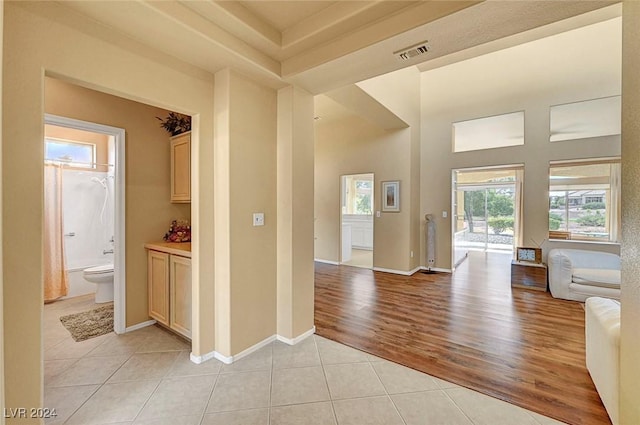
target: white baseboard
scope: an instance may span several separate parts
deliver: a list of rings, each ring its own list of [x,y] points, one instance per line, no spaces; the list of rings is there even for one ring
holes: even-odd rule
[[[401,275],[408,276],[416,272],[412,271],[404,271],[392,269],[388,269],[384,268],[374,267],[373,270],[378,272],[382,272],[396,274]]]
[[[149,326],[156,324],[156,320],[149,320],[144,322],[128,327],[125,329],[125,333],[134,331]]]
[[[232,356],[232,362],[240,359],[249,355],[276,340],[276,335],[271,335],[273,336],[268,337],[254,345],[244,350],[236,355]]]
[[[373,270],[378,272],[382,272],[395,274],[407,276],[410,276],[417,272],[421,270],[427,270],[428,268],[424,266],[420,266],[408,271],[406,271],[374,267]],[[431,270],[440,272],[451,273],[451,269],[437,268],[432,267]]]
[[[315,258],[314,261],[316,262],[333,265],[339,265],[339,262]]]
[[[215,352],[212,352],[214,358],[226,364],[232,364],[233,362],[233,356],[228,356],[230,357],[225,356],[218,352],[214,351]]]
[[[276,339],[281,342],[285,343],[289,345],[295,345],[297,344],[308,337],[314,334],[316,330],[315,326],[314,325],[311,329],[296,337],[292,339],[279,335],[276,336]]]
[[[419,266],[413,269],[408,272],[410,276],[411,275],[412,275],[421,270],[421,266]]]
[[[190,353],[190,361],[196,364],[200,364],[204,362],[213,358],[216,358],[216,354],[218,354],[214,351],[205,354],[201,356],[197,356],[192,353]]]
[[[441,268],[431,267],[430,269],[434,271],[448,273],[452,273],[452,270],[450,269]],[[428,270],[429,268],[425,266],[421,266],[420,269],[423,270]]]
[[[273,335],[244,350],[236,355],[232,356],[226,356],[216,351],[212,351],[201,356],[197,356],[192,353],[190,355],[190,360],[196,364],[200,364],[206,361],[214,358],[226,364],[231,364],[236,361],[251,354],[276,340],[280,341],[289,345],[294,345],[314,334],[316,330],[315,325],[313,328],[298,336],[292,339],[287,338],[279,335]]]
[[[233,356],[226,356],[216,351],[214,351],[203,356],[197,356],[191,355],[191,361],[195,363],[200,363],[209,359],[214,358],[226,364],[231,364],[236,361],[251,354],[276,340],[276,335],[271,335],[273,336],[268,337],[254,345]]]

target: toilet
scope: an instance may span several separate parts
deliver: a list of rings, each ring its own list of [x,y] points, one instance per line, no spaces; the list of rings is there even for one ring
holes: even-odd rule
[[[114,275],[114,268],[113,264],[107,264],[84,269],[83,274],[84,279],[97,285],[97,288],[95,294],[95,303],[104,303],[114,301],[114,289],[113,285]]]

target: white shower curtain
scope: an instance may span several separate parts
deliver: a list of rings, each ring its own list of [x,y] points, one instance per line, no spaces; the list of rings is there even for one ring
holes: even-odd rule
[[[56,165],[46,164],[44,168],[44,247],[43,251],[44,273],[44,301],[49,302],[66,295],[68,291],[68,278],[66,269],[64,247],[62,193],[62,168]]]

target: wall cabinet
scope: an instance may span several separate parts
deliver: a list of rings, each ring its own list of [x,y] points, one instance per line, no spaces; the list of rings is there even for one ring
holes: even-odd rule
[[[148,276],[149,316],[178,333],[188,338],[191,338],[191,259],[183,256],[148,249]]]
[[[191,175],[190,159],[191,147],[191,133],[187,132],[171,138],[170,147],[171,145],[171,202],[176,203],[191,203],[191,183],[190,179]]]

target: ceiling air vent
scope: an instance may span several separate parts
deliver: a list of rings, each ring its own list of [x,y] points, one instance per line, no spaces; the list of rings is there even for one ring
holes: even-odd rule
[[[428,41],[424,41],[419,43],[402,49],[393,53],[396,57],[402,60],[408,60],[420,55],[425,54],[432,48],[428,43]]]

